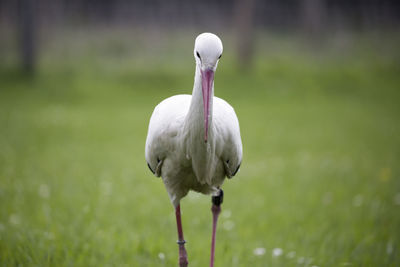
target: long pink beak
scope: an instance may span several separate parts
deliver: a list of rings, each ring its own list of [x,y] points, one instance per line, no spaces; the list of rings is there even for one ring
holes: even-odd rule
[[[204,128],[205,130],[204,141],[207,142],[208,138],[209,118],[210,116],[210,104],[212,93],[212,89],[214,78],[214,71],[209,69],[205,69],[207,70],[201,71],[202,81],[203,106],[204,120]]]

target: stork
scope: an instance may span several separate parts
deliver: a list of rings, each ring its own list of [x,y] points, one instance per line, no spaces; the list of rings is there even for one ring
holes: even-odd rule
[[[223,51],[222,41],[213,33],[202,33],[195,39],[194,54],[196,65],[193,90],[192,95],[175,95],[164,100],[155,107],[150,120],[145,148],[145,157],[149,168],[156,177],[161,176],[171,201],[175,209],[178,235],[179,255],[179,267],[186,267],[188,263],[181,220],[180,203],[181,199],[187,195],[189,190],[212,195],[212,206],[213,224],[211,246],[210,266],[214,267],[215,239],[218,216],[221,210],[220,206],[223,200],[223,192],[221,187],[226,177],[231,178],[236,174],[240,167],[242,159],[242,145],[238,119],[232,106],[222,99],[214,96],[214,75]]]

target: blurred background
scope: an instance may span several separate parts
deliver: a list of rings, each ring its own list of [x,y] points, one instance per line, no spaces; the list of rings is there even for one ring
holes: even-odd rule
[[[267,0],[222,1],[32,0],[0,0],[0,266],[176,266],[178,257],[174,211],[161,181],[151,174],[144,159],[144,146],[149,118],[155,106],[166,97],[176,94],[191,93],[195,68],[193,56],[194,39],[201,32],[214,32],[223,40],[224,51],[215,79],[215,94],[226,100],[234,107],[239,118],[244,148],[244,159],[239,175],[225,183],[225,200],[217,237],[216,266],[400,266],[400,49],[400,4],[396,1]],[[191,192],[182,202],[183,220],[190,266],[208,265],[211,232],[210,198]]]

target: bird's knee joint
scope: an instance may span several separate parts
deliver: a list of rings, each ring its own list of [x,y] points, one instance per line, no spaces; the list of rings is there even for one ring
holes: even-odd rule
[[[218,195],[214,196],[212,196],[212,202],[215,206],[219,206],[223,203],[223,199],[224,193],[222,189],[218,189]]]
[[[177,243],[179,245],[185,245],[186,241],[184,240],[178,240]]]

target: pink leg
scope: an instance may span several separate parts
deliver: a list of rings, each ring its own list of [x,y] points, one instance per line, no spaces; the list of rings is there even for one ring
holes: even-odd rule
[[[216,196],[212,197],[212,204],[213,202],[211,209],[213,216],[213,224],[212,235],[211,248],[210,267],[213,267],[214,265],[215,251],[215,244],[216,232],[218,217],[221,211],[221,209],[220,205],[222,204],[223,200],[223,192],[221,188],[218,196]]]
[[[180,205],[178,205],[175,209],[176,219],[177,223],[178,239],[177,244],[178,242],[179,248],[179,266],[182,267],[187,267],[188,263],[187,254],[184,245],[186,242],[184,239],[182,226],[180,209]]]

